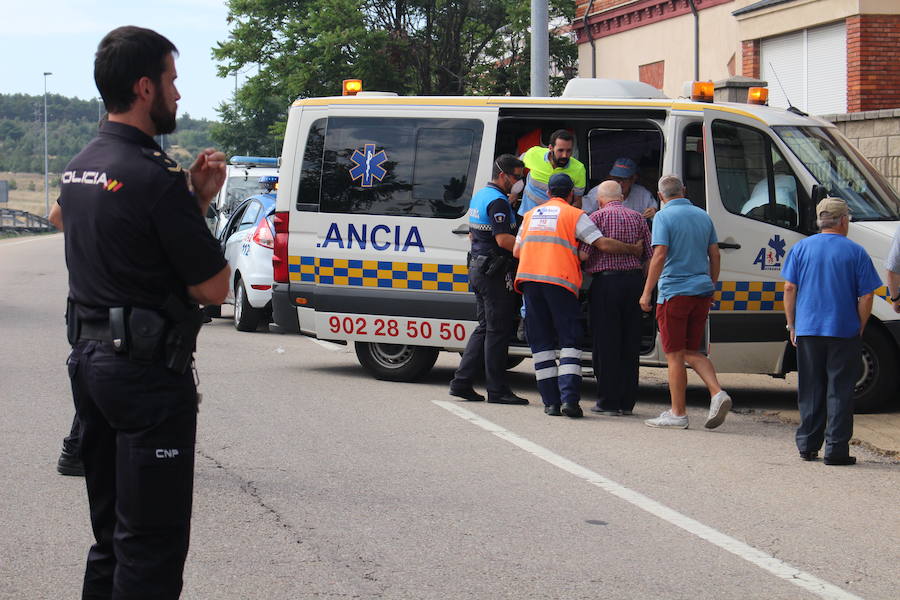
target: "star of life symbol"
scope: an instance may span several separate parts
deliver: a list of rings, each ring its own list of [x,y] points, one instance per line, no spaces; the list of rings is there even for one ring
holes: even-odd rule
[[[773,238],[770,239],[766,247],[761,248],[753,264],[759,264],[761,270],[780,270],[781,266],[781,260],[786,254],[786,241],[776,234]]]
[[[350,158],[355,166],[349,170],[352,180],[361,179],[361,187],[373,187],[373,179],[381,181],[388,172],[381,165],[388,160],[384,151],[375,152],[375,144],[365,144],[362,152],[355,150]]]

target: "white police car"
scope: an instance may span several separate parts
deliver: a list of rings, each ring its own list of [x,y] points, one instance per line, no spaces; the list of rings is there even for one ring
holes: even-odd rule
[[[271,299],[273,279],[272,257],[274,244],[274,226],[272,221],[275,205],[275,189],[278,178],[274,176],[260,177],[260,183],[269,191],[248,198],[236,205],[219,235],[225,257],[231,269],[231,283],[225,303],[234,305],[234,325],[240,331],[255,331],[261,324],[267,325],[271,316]]]
[[[210,211],[207,216],[210,228],[214,235],[218,237],[235,209],[239,204],[252,195],[258,192],[260,176],[278,176],[278,159],[274,157],[232,156],[229,161],[226,178],[221,189],[211,204]]]

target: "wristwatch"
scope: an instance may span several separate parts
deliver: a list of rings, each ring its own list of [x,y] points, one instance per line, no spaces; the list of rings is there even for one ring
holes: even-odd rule
[[[794,328],[794,326],[789,324],[788,323],[785,327],[787,331],[792,331]]]

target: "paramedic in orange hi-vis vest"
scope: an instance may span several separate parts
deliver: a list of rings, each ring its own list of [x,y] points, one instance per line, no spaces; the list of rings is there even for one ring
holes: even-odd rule
[[[514,288],[524,294],[527,307],[526,328],[533,357],[538,388],[545,406],[545,414],[552,416],[565,415],[572,418],[584,416],[579,404],[581,379],[581,351],[577,344],[581,333],[579,294],[582,281],[582,275],[578,245],[579,241],[592,245],[607,253],[640,255],[644,249],[642,243],[627,244],[611,238],[604,237],[591,220],[581,209],[572,206],[574,184],[568,175],[560,173],[552,176],[548,184],[550,200],[527,212],[517,237],[513,255],[520,260]],[[559,366],[555,358],[559,349]]]

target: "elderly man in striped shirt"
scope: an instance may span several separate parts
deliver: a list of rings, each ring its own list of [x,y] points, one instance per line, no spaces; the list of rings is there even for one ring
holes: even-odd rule
[[[610,180],[599,184],[596,192],[600,208],[589,216],[604,236],[626,243],[643,242],[644,251],[640,256],[606,253],[593,246],[581,245],[582,256],[587,255],[583,268],[593,276],[590,289],[590,320],[593,342],[593,365],[597,386],[597,404],[589,410],[607,416],[631,415],[637,398],[639,365],[641,309],[639,303],[647,264],[651,256],[651,238],[647,223],[641,214],[624,206],[622,188],[618,182]]]

